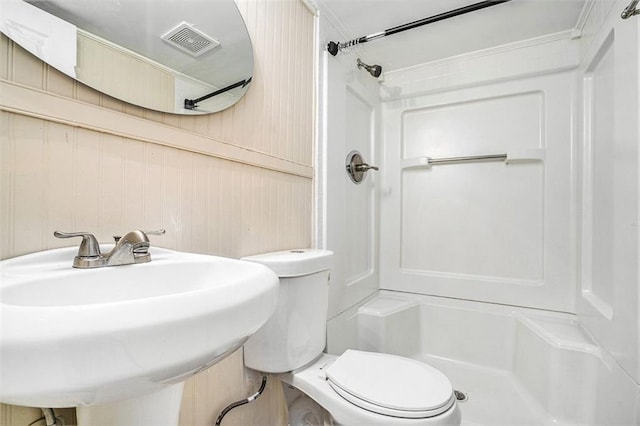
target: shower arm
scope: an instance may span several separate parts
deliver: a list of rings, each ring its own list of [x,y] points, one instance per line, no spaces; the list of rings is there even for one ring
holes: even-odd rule
[[[640,15],[640,10],[636,9],[637,3],[638,5],[639,0],[632,0],[630,4],[622,11],[621,16],[622,19],[627,19],[631,17],[636,15]]]
[[[368,35],[346,42],[337,43],[332,41],[327,44],[327,49],[331,55],[336,56],[338,52],[355,45],[372,41],[387,36],[443,20],[506,2],[511,0],[491,0],[487,1],[483,1],[429,17],[398,26],[376,33]]]

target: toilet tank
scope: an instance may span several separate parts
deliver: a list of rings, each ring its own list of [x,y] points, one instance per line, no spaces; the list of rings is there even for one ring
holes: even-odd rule
[[[244,362],[247,367],[261,372],[276,373],[291,371],[301,367],[310,362],[323,352],[325,346],[329,276],[333,253],[325,250],[301,249],[262,254],[243,258],[245,260],[260,263],[269,267],[278,275],[280,282],[278,301],[275,313],[260,330],[250,337],[244,346]]]

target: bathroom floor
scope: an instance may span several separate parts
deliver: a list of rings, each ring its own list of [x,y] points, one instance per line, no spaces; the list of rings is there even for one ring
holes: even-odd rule
[[[462,413],[462,426],[532,425],[559,425],[557,419],[551,418],[545,410],[535,401],[528,394],[511,374],[505,370],[493,369],[432,356],[425,354],[416,354],[413,358],[429,364],[439,369],[448,376],[452,383],[454,389],[464,393],[469,397],[466,401],[459,403]]]

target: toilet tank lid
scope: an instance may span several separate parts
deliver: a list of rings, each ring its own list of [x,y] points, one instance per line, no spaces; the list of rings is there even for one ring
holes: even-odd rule
[[[272,269],[278,277],[293,277],[306,275],[330,269],[332,265],[333,252],[328,250],[312,249],[296,249],[260,254],[251,256],[243,257],[242,260],[250,261],[260,263]]]

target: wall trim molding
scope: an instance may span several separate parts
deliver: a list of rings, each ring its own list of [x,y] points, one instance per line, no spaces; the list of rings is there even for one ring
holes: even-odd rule
[[[552,43],[565,40],[574,40],[581,37],[581,31],[574,29],[554,33],[501,45],[462,54],[404,68],[393,70],[385,73],[385,77],[391,77],[397,75],[402,75],[408,72],[413,72],[431,68],[447,66],[453,63],[458,63],[477,59],[535,46]]]
[[[198,134],[83,102],[8,81],[0,78],[0,110],[104,133],[192,152],[293,175],[313,179],[314,170],[312,166],[277,157],[266,153],[235,145]]]
[[[595,4],[595,0],[587,0],[584,5],[578,18],[576,24],[574,28],[582,32],[587,22]]]

